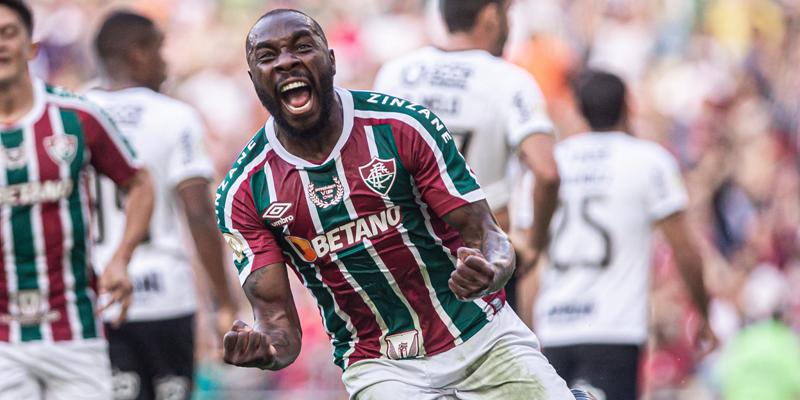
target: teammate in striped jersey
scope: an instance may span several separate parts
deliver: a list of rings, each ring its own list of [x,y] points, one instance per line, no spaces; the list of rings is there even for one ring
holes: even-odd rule
[[[514,255],[510,243],[493,218],[482,191],[442,121],[426,108],[402,99],[378,93],[350,91],[334,87],[335,58],[318,23],[300,11],[280,9],[265,14],[250,31],[245,46],[255,92],[273,116],[244,149],[218,190],[216,207],[220,229],[233,250],[240,280],[257,317],[253,328],[238,320],[224,339],[224,359],[230,364],[276,370],[288,366],[300,352],[300,326],[289,286],[286,265],[291,268],[316,299],[333,347],[334,362],[344,370],[343,381],[352,398],[406,398],[555,399],[570,399],[570,392],[540,352],[534,334],[505,306],[503,286],[514,270]]]
[[[27,64],[37,50],[31,39],[32,19],[28,6],[17,0],[2,0],[0,6],[0,160],[0,307],[0,399],[108,399],[111,395],[111,376],[106,343],[96,311],[96,288],[108,292],[113,300],[123,301],[123,317],[131,291],[127,263],[135,247],[145,235],[153,204],[152,186],[145,170],[139,168],[132,153],[111,122],[84,100],[30,77]],[[90,204],[87,176],[92,168],[114,180],[129,196],[128,219],[123,240],[97,283],[91,267]]]

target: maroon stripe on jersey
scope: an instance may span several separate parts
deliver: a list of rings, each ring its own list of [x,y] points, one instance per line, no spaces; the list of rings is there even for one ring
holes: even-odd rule
[[[401,234],[397,229],[392,229],[373,241],[374,248],[394,278],[400,290],[419,317],[420,324],[427,351],[433,353],[441,352],[454,346],[453,337],[437,313],[421,271],[413,254],[403,241]],[[360,175],[359,166],[369,164],[371,157],[362,120],[357,118],[348,145],[356,147],[356,151],[348,151],[349,157],[343,161],[348,185],[350,189],[352,204],[359,217],[364,217],[386,208],[384,200],[367,187]]]
[[[81,121],[85,136],[85,142],[91,153],[91,162],[97,171],[113,180],[117,185],[122,185],[138,171],[138,167],[130,162],[130,154],[126,158],[127,149],[121,148],[122,144],[115,141],[111,136],[119,134],[115,132],[108,132],[95,116],[88,112],[77,108],[64,107],[63,109],[75,112]]]
[[[51,322],[53,341],[72,340],[72,332],[67,311],[66,291],[64,277],[64,235],[60,212],[60,201],[46,202],[41,204],[41,216],[45,250],[47,273],[49,284],[49,303],[50,309],[59,313],[59,318]],[[39,178],[40,182],[51,181],[56,181],[61,179],[59,166],[49,155],[45,138],[54,137],[50,120],[47,113],[34,124],[36,150],[39,167]]]
[[[263,222],[254,205],[250,182],[253,174],[262,169],[266,161],[262,160],[254,166],[233,195],[231,207],[231,227],[240,232],[253,254],[251,262],[251,274],[261,268],[274,263],[284,262],[284,257],[274,237],[266,232],[260,232],[264,228]]]
[[[353,289],[337,266],[327,257],[316,260],[315,265],[324,284],[329,287],[340,310],[349,316],[358,336],[359,340],[353,352],[348,358],[355,360],[380,357],[380,339],[382,332],[372,311],[359,294]],[[307,238],[312,238],[317,235],[304,192],[304,187],[298,171],[290,164],[273,154],[268,157],[273,177],[276,183],[276,197],[272,201],[291,203],[294,220],[288,224],[291,235]],[[301,232],[302,227],[307,228]]]

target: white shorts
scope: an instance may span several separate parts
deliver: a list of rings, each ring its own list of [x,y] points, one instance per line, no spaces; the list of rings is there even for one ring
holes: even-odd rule
[[[0,343],[0,396],[0,400],[40,399],[47,400],[108,400],[112,398],[112,389],[111,370],[106,340],[102,339],[90,339],[85,341],[45,342],[33,342],[17,344]]]
[[[405,399],[426,400],[430,399],[533,400],[564,400],[573,398],[564,380],[560,378],[539,349],[538,339],[509,307],[504,307],[492,321],[466,342],[443,353],[429,357],[402,360],[374,359],[360,361],[347,368],[343,374],[343,381],[351,400],[392,399]]]

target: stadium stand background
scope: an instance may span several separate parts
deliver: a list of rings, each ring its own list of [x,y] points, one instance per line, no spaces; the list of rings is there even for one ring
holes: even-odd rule
[[[512,12],[513,32],[506,56],[531,72],[541,85],[562,138],[584,129],[569,95],[569,76],[586,65],[610,70],[624,77],[632,92],[635,134],[660,142],[679,159],[689,186],[693,228],[702,239],[703,255],[708,262],[707,281],[714,296],[712,311],[715,330],[724,345],[700,363],[689,338],[696,321],[665,245],[655,246],[650,347],[644,365],[645,399],[716,399],[735,362],[726,348],[750,322],[771,317],[779,309],[796,334],[800,331],[800,289],[800,257],[800,181],[798,173],[798,137],[800,126],[800,3],[790,0],[517,0]],[[427,0],[291,0],[275,1],[236,0],[33,0],[37,26],[35,37],[43,43],[34,71],[51,81],[77,91],[97,74],[89,43],[99,20],[110,10],[123,6],[145,13],[158,21],[168,36],[165,52],[171,72],[164,91],[196,106],[209,127],[208,148],[220,174],[266,117],[250,87],[243,55],[244,38],[254,19],[269,7],[296,7],[314,15],[322,24],[337,55],[337,85],[368,89],[380,63],[429,42],[435,43],[441,32]],[[210,322],[198,312],[201,329],[197,399],[244,398],[270,393],[273,399],[339,399],[345,396],[312,300],[296,284],[298,308],[303,318],[304,348],[296,364],[276,374],[221,366],[217,338],[211,337]]]

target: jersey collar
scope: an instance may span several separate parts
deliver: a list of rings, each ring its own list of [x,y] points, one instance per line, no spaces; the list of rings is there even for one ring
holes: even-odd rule
[[[312,168],[317,168],[326,164],[339,156],[342,148],[349,138],[354,124],[354,107],[352,95],[348,90],[338,87],[334,88],[339,97],[342,104],[343,114],[343,125],[342,132],[336,144],[324,162],[317,164],[308,161],[294,155],[285,149],[277,138],[274,126],[274,118],[270,117],[264,127],[267,139],[272,146],[276,154],[285,161],[301,169]]]

